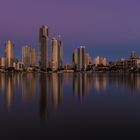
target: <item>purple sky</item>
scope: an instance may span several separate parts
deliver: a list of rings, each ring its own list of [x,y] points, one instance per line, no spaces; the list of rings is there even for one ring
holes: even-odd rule
[[[140,57],[140,0],[21,0],[0,0],[0,45],[3,50],[4,42],[8,39],[12,39],[15,43],[15,52],[18,56],[21,55],[21,46],[25,44],[30,44],[34,47],[37,47],[38,35],[38,29],[41,25],[45,24],[49,26],[50,30],[50,37],[55,36],[61,34],[64,45],[64,52],[65,62],[71,62],[71,54],[74,48],[78,47],[80,45],[85,45],[87,49],[91,54],[94,57],[98,55],[106,56],[110,59],[114,59],[123,57],[129,57],[130,51],[135,50]]]

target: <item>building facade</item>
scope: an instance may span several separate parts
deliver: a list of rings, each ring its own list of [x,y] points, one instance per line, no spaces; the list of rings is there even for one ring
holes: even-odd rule
[[[85,46],[80,46],[80,48],[78,48],[78,70],[85,70],[86,68],[85,56],[86,52],[85,50]]]
[[[30,48],[30,66],[34,67],[35,65],[36,67],[36,52],[35,48]]]
[[[85,59],[86,63],[86,67],[87,66],[91,64],[91,58],[89,53],[86,53]]]
[[[36,65],[36,55],[35,48],[32,48],[27,45],[26,45],[22,47],[22,63],[23,63],[25,67],[32,67]]]
[[[100,65],[107,66],[108,63],[106,58],[98,56],[94,59],[94,65],[96,66]]]
[[[52,70],[55,71],[62,68],[63,66],[63,48],[61,40],[56,38],[52,38]]]
[[[46,70],[49,66],[49,62],[48,51],[49,49],[48,48],[49,34],[48,26],[44,25],[39,29],[39,46],[38,59],[39,67],[44,70]]]
[[[78,63],[78,49],[75,49],[73,53],[72,59],[73,65],[74,68],[77,69]]]
[[[6,62],[6,66],[7,68],[12,67],[13,67],[14,53],[14,43],[10,40],[8,40],[5,44],[5,54]]]

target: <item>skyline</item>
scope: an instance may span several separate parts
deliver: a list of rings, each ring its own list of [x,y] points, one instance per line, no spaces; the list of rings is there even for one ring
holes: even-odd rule
[[[134,139],[139,137],[140,117],[140,15],[140,0],[20,0],[0,0],[0,101],[0,112],[1,116],[0,121],[0,134],[2,139],[40,139],[56,140],[79,139],[106,139],[110,138],[123,139]]]
[[[39,1],[40,0],[31,1],[33,0],[20,2],[16,0],[10,2],[6,0],[1,2],[0,7],[1,24],[0,25],[0,45],[2,49],[6,40],[9,39],[15,42],[15,52],[18,56],[19,59],[21,55],[20,49],[25,43],[30,45],[38,50],[38,30],[41,25],[45,24],[49,26],[50,32],[50,38],[59,34],[61,34],[64,46],[64,53],[65,63],[71,63],[71,55],[74,49],[82,45],[86,46],[88,52],[91,52],[91,55],[95,57],[98,55],[101,56],[108,56],[109,60],[115,59],[123,57],[128,57],[128,53],[134,50],[140,54],[140,23],[139,14],[140,10],[139,8],[140,2],[137,0],[120,0],[116,1],[108,0],[105,3],[103,0],[85,1],[68,1],[60,0],[59,2],[55,0]],[[0,50],[0,55],[3,54],[3,49]]]
[[[33,48],[34,54],[33,53],[34,61],[33,59],[34,63],[36,60],[36,66],[37,64],[40,68],[41,67],[39,63],[40,62],[46,63],[45,58],[47,61],[47,63],[51,62],[55,63],[53,61],[53,59],[56,59],[55,61],[57,61],[57,59],[55,58],[59,53],[59,55],[61,54],[62,56],[60,57],[63,57],[64,51],[63,53],[63,48],[62,50],[57,48],[61,46],[62,48],[64,47],[63,40],[61,40],[61,35],[50,37],[49,36],[50,31],[48,25],[44,25],[40,26],[38,34],[38,46],[37,48],[33,47],[30,45],[26,43],[23,43],[25,44],[21,46],[20,51],[21,55],[20,56],[15,53],[16,51],[15,42],[12,41],[14,40],[6,40],[4,44],[4,48],[5,47],[7,43],[12,44],[13,48],[12,53],[14,54],[8,54],[13,56],[10,58],[14,57],[17,58],[19,62],[23,62],[24,61],[23,54],[23,49],[26,48],[29,50],[31,49],[32,50]],[[92,63],[94,63],[95,59],[99,57],[107,59],[111,62],[113,61],[117,61],[123,59],[128,59],[132,56],[128,56],[128,54],[127,53],[127,57],[117,57],[116,59],[112,60],[108,59],[108,58],[109,56],[102,55],[97,55],[93,57],[92,53],[87,51],[88,50],[86,46],[79,45],[76,49],[75,47],[73,51],[72,49],[72,53],[70,57],[71,61],[72,62],[66,63],[65,62],[65,57],[63,60],[63,65],[68,64],[72,64],[73,62],[73,54],[77,49],[82,47],[86,48],[87,55],[89,56],[91,64]],[[1,58],[8,53],[5,50],[7,49],[5,48],[3,50],[4,51],[2,55],[1,53]],[[46,56],[41,58],[39,57],[43,54],[41,53],[45,53],[42,55]],[[134,52],[137,56],[137,52],[135,51],[131,51],[131,53]],[[39,48],[43,48],[42,49],[39,53]],[[27,55],[28,53],[30,52],[26,51]],[[138,56],[137,58],[139,59],[140,57]],[[44,68],[46,67],[45,65]],[[9,49],[11,49],[10,47]],[[45,48],[45,52],[44,50]],[[9,53],[11,53],[10,51]],[[60,59],[59,61],[61,61]],[[25,54],[25,51],[24,52]],[[130,52],[129,53],[130,55]]]

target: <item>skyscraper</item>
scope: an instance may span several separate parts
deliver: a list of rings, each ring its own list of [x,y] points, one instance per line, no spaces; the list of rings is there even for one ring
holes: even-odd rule
[[[58,69],[62,68],[63,51],[62,44],[61,40],[56,38],[52,38],[52,70],[54,71]]]
[[[35,66],[36,64],[36,52],[35,48],[30,48],[30,64],[31,66]]]
[[[106,66],[107,64],[107,59],[103,57],[97,56],[94,60],[94,62],[92,62],[96,65],[95,66],[101,65]]]
[[[48,26],[44,25],[39,29],[39,46],[38,59],[39,67],[44,70],[46,70],[48,68],[49,64],[48,49],[48,42],[49,38],[48,35],[49,37],[48,33],[49,34],[48,30]]]
[[[80,48],[78,48],[78,70],[85,70],[86,68],[85,57],[86,51],[85,50],[85,46],[80,46]]]
[[[86,60],[86,66],[88,66],[91,62],[91,58],[89,53],[86,53],[85,60],[86,58],[85,62]]]
[[[59,69],[63,67],[63,45],[61,40],[60,39],[59,37],[58,39],[58,67]]]
[[[30,47],[26,45],[22,47],[22,63],[23,63],[25,67],[29,67],[30,65]]]
[[[73,57],[72,55],[73,59],[72,57],[73,66],[76,70],[77,69],[78,61],[78,49],[75,49],[73,53]]]
[[[56,38],[52,38],[52,70],[54,71],[58,69],[58,40]]]
[[[32,48],[27,45],[26,45],[22,47],[22,61],[25,67],[34,66],[35,66],[36,62],[36,57],[35,48]]]
[[[6,67],[13,67],[14,51],[14,43],[12,41],[8,40],[5,44],[5,53],[6,63]]]

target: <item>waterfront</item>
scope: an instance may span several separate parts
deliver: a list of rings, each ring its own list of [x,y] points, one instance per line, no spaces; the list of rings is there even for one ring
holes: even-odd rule
[[[9,73],[0,73],[0,115],[1,113],[0,122],[0,136],[4,139],[9,139],[14,138],[21,139],[21,138],[25,139],[29,137],[35,139],[41,139],[45,138],[50,140],[53,139],[76,139],[87,138],[92,137],[92,139],[97,138],[103,138],[102,139],[111,137],[115,138],[130,137],[134,138],[139,136],[140,124],[140,74],[99,74],[77,73],[69,73],[59,74],[55,73],[51,74],[35,73],[21,73],[17,74]]]

